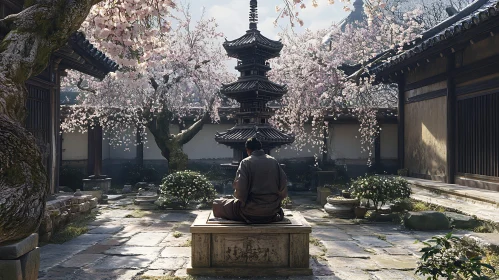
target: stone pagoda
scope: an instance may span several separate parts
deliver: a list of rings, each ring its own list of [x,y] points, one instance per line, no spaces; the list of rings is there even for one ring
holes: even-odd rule
[[[266,106],[268,102],[280,99],[287,93],[287,86],[274,83],[268,79],[267,72],[271,70],[268,60],[279,56],[283,46],[282,42],[272,40],[263,36],[257,28],[258,17],[257,8],[257,0],[250,0],[250,19],[249,30],[241,37],[232,41],[226,41],[223,45],[229,56],[239,60],[235,69],[240,72],[240,76],[236,82],[222,86],[221,93],[228,97],[240,103],[240,109],[237,115],[237,125],[225,132],[216,134],[215,138],[217,142],[228,146],[233,149],[233,163],[222,165],[227,168],[237,168],[240,161],[246,157],[245,143],[248,138],[255,137],[261,141],[265,152],[269,155],[271,150],[294,142],[294,136],[283,133],[269,124],[268,119],[273,116],[273,111]]]

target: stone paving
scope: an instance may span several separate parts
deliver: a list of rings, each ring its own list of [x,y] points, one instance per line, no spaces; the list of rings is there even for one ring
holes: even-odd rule
[[[89,232],[63,244],[49,244],[41,247],[41,263],[39,279],[47,280],[150,279],[155,276],[172,276],[187,277],[186,268],[190,261],[190,240],[189,227],[201,210],[189,211],[171,211],[137,210],[142,206],[135,206],[125,200],[120,200],[119,205],[100,206],[100,214],[95,222],[90,223]],[[311,257],[310,262],[314,272],[313,277],[266,278],[261,279],[417,279],[413,272],[417,264],[421,244],[414,243],[418,240],[425,240],[436,234],[443,234],[447,232],[411,232],[398,225],[389,223],[355,224],[353,220],[332,219],[314,203],[314,197],[301,195],[293,199],[296,211],[300,211],[313,227],[310,250]],[[212,279],[207,277],[198,277],[194,279]]]

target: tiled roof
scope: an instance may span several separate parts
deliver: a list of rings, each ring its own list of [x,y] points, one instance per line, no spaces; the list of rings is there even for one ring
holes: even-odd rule
[[[413,46],[402,53],[392,57],[385,62],[375,66],[370,72],[377,73],[400,64],[409,59],[441,44],[446,41],[464,34],[468,31],[473,29],[486,22],[499,19],[499,0],[477,0],[457,14],[422,34],[422,38],[411,43]]]
[[[250,80],[244,81],[245,80],[235,82],[227,85],[222,86],[221,92],[225,94],[230,93],[253,91],[259,90],[272,93],[283,94],[287,93],[287,87],[282,85],[277,84],[267,80],[259,79]]]
[[[81,55],[88,55],[95,63],[99,65],[105,69],[107,73],[116,71],[118,68],[118,64],[109,58],[103,53],[96,48],[86,39],[85,35],[81,32],[76,32],[72,34],[69,40],[71,46]],[[84,51],[82,53],[78,51]]]
[[[229,144],[245,143],[249,138],[254,137],[261,141],[264,146],[274,146],[281,145],[290,144],[294,142],[294,136],[286,134],[269,125],[236,125],[235,127],[230,129],[226,132],[216,134],[215,139],[218,143],[231,145]]]
[[[246,48],[250,47],[257,46],[269,49],[273,51],[279,52],[283,49],[283,44],[279,41],[275,41],[268,38],[262,35],[259,30],[253,29],[249,29],[246,34],[239,38],[232,41],[226,41],[222,44],[227,51]]]

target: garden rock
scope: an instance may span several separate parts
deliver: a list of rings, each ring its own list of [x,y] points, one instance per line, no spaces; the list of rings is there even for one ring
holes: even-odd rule
[[[479,226],[479,221],[472,217],[465,215],[452,212],[444,212],[444,213],[454,227],[460,229],[471,229],[476,227]]]
[[[417,230],[446,230],[450,228],[450,224],[449,220],[444,213],[433,211],[424,211],[420,212],[408,212],[404,219],[404,223],[407,228]]]

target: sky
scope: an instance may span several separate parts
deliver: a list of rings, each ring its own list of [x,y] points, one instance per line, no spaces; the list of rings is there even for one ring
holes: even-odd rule
[[[204,8],[206,16],[216,18],[219,27],[219,31],[223,32],[225,36],[228,40],[234,40],[245,34],[249,27],[249,6],[250,0],[180,0],[186,3],[190,4],[191,11],[193,18],[200,18]],[[349,13],[343,10],[344,4],[339,1],[333,5],[329,5],[327,0],[318,0],[319,4],[317,8],[312,7],[312,0],[305,1],[307,8],[299,11],[300,17],[304,22],[304,27],[298,27],[295,24],[295,32],[302,32],[307,28],[313,30],[325,29],[345,18]],[[264,36],[275,40],[279,39],[278,34],[290,24],[288,18],[280,18],[278,21],[278,27],[274,26],[274,22],[278,16],[275,7],[279,4],[282,8],[283,0],[259,0],[258,5],[259,21],[258,28]],[[236,64],[235,60],[227,65],[231,68]]]

